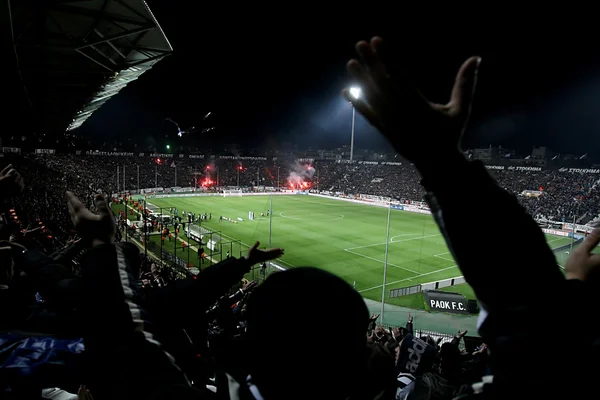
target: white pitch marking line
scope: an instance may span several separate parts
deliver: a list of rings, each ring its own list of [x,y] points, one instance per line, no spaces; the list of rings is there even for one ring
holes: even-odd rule
[[[454,260],[453,258],[443,257],[443,255],[450,254],[452,254],[449,252],[443,252],[445,253],[441,253],[433,255],[433,257],[439,258],[445,260],[445,261],[449,261],[454,262]]]
[[[345,249],[344,251],[348,252],[355,255],[366,258],[370,260],[382,263],[385,263],[385,261],[379,260],[372,257],[371,257]],[[418,275],[419,273],[416,271],[406,268],[387,262],[389,263],[387,265],[395,267],[404,270],[408,272],[414,273]]]
[[[307,214],[306,217],[300,217],[288,216],[284,215],[284,212],[280,212],[279,215],[280,216],[284,218],[295,220],[309,221],[313,221],[317,220],[313,217],[310,216],[319,215],[337,215],[337,217],[328,219],[323,219],[320,221],[336,221],[340,220],[344,218],[344,214],[338,213],[319,213]]]
[[[453,268],[457,267],[457,265],[453,265],[453,266],[448,267],[434,271],[418,275],[413,277],[407,278],[392,282],[386,283],[386,286],[391,285],[402,282],[411,280],[425,276],[426,276],[440,272]],[[379,285],[374,287],[357,291],[360,293],[365,292],[383,287],[383,285]]]
[[[388,243],[392,244],[421,239],[432,237],[441,236],[441,234],[432,234],[434,235],[429,235],[416,237],[412,238],[404,239],[396,241],[391,241]],[[354,250],[356,249],[372,247],[377,246],[384,245],[387,243],[385,242],[381,243],[373,244],[368,245],[352,247],[344,249],[344,251]]]
[[[291,267],[294,267],[294,265],[288,262],[281,259],[277,259],[276,261],[287,265]]]

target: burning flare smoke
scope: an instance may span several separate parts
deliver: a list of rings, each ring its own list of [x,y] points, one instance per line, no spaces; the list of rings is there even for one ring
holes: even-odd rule
[[[315,173],[315,168],[311,165],[301,164],[297,162],[290,166],[290,173],[287,179],[290,189],[307,190],[311,188],[311,180]]]

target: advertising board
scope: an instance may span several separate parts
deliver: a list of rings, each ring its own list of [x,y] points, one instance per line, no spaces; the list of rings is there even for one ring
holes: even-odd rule
[[[432,290],[423,290],[424,297],[431,311],[443,312],[461,314],[468,314],[467,299],[462,295],[454,293]]]

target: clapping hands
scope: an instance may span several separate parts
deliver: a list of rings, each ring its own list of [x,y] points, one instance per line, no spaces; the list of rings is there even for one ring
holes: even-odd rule
[[[587,279],[589,275],[600,268],[600,254],[592,254],[593,250],[597,247],[600,242],[600,228],[596,228],[585,239],[570,255],[567,261],[565,270],[566,270],[566,279],[577,279],[583,281]]]
[[[284,255],[284,249],[278,248],[263,250],[259,249],[260,242],[257,241],[248,251],[245,257],[246,260],[252,265],[258,264],[264,262],[276,259]]]
[[[78,198],[71,192],[67,192],[66,195],[68,199],[68,209],[74,226],[81,236],[89,240],[94,244],[109,243],[113,243],[116,232],[116,225],[107,203],[103,196],[99,195],[95,196],[95,206],[97,213],[95,214],[88,210]]]
[[[356,110],[385,136],[402,156],[413,162],[418,168],[441,157],[448,157],[448,153],[458,153],[461,138],[470,114],[472,101],[477,79],[477,74],[480,58],[472,57],[466,60],[458,71],[448,104],[439,104],[428,101],[406,75],[392,75],[382,56],[382,38],[374,37],[369,42],[361,41],[356,44],[356,50],[361,61],[352,58],[347,64],[347,69],[355,78],[361,87],[365,100],[353,97],[349,90],[344,90],[343,96],[352,103]]]

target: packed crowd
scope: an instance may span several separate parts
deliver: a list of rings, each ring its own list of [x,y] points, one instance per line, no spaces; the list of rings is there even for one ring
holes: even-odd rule
[[[116,159],[41,156],[5,158],[10,164],[0,172],[0,194],[3,208],[0,229],[0,394],[7,399],[71,398],[86,399],[343,399],[475,399],[588,398],[594,395],[600,337],[588,315],[593,315],[600,256],[592,253],[600,241],[600,229],[595,230],[572,253],[562,273],[537,224],[516,199],[513,193],[540,188],[551,193],[549,203],[536,203],[536,213],[568,216],[572,209],[561,203],[573,197],[597,202],[596,181],[550,173],[499,176],[499,185],[480,162],[467,161],[458,149],[460,133],[467,122],[480,59],[470,57],[461,68],[448,106],[430,104],[403,85],[402,99],[380,86],[389,84],[383,63],[376,54],[382,39],[356,44],[362,63],[352,60],[347,67],[359,82],[370,105],[345,93],[346,98],[388,138],[397,151],[414,165],[414,169],[334,164],[316,178],[326,191],[363,191],[400,198],[425,197],[461,272],[476,293],[482,310],[478,325],[481,341],[474,349],[461,346],[465,331],[446,343],[415,334],[410,314],[405,327],[377,326],[378,315],[370,316],[362,296],[343,280],[318,268],[302,267],[271,274],[260,285],[242,280],[252,266],[281,257],[283,249],[260,250],[257,242],[244,257],[226,259],[187,279],[166,279],[133,243],[119,242],[116,220],[104,195],[117,190]],[[137,165],[145,186],[156,186],[158,164],[155,159],[131,163],[133,182],[126,175],[125,186],[137,182]],[[177,168],[184,182],[194,178],[198,169],[189,161],[173,161],[181,166],[162,165],[160,186],[167,187]],[[547,335],[547,328],[556,324],[556,315],[566,316],[570,332],[577,332],[576,345],[570,345],[563,329]],[[237,182],[238,162],[223,161],[218,168],[224,183]],[[39,238],[52,236],[46,225],[70,238],[57,252]],[[500,222],[483,235],[473,235],[472,229],[491,213]],[[274,173],[261,162],[256,162],[256,180],[273,183]],[[405,139],[403,124],[421,129]],[[525,240],[506,242],[517,230]],[[252,182],[254,171],[242,185]]]
[[[23,194],[15,205],[24,230],[36,229],[43,226],[45,232],[53,239],[49,244],[52,251],[52,241],[57,246],[61,246],[76,236],[69,216],[64,207],[56,206],[64,204],[64,194],[67,189],[75,193],[89,206],[97,187],[97,179],[87,180],[88,176],[79,174],[85,174],[83,167],[74,168],[72,174],[66,174],[60,169],[54,167],[53,161],[41,163],[34,157],[25,157],[7,154],[3,159],[4,165],[9,164],[15,166],[27,182]]]
[[[520,201],[535,218],[546,219],[561,222],[571,222],[575,219],[577,223],[584,224],[600,216],[600,174],[594,174],[574,173],[556,170],[532,171],[507,171],[494,171],[493,173],[499,184],[507,190],[519,196]],[[541,191],[540,196],[531,196],[521,195],[526,191]]]
[[[212,161],[184,158],[161,160],[151,157],[78,156],[66,154],[44,155],[7,155],[4,160],[19,169],[30,184],[27,188],[28,198],[20,206],[27,210],[26,215],[34,215],[45,224],[64,242],[71,234],[65,236],[64,232],[70,232],[70,222],[66,211],[52,206],[61,200],[65,190],[70,188],[90,204],[92,194],[99,191],[107,193],[134,191],[140,188],[159,188],[190,187],[196,190],[214,191],[226,187],[240,187],[246,188],[259,186],[286,189],[290,187],[289,175],[299,168],[292,163],[258,160],[217,159]],[[529,170],[489,170],[503,188],[517,196],[521,204],[537,219],[584,224],[597,219],[600,214],[600,174],[589,174],[556,170],[533,171]],[[420,176],[415,167],[406,162],[401,165],[344,163],[332,161],[315,161],[313,172],[302,177],[315,190],[347,194],[367,194],[393,198],[399,200],[423,201],[426,192],[420,182]],[[477,188],[473,187],[462,195],[466,202],[478,197]]]
[[[419,182],[419,176],[416,170],[406,162],[402,165],[362,164],[354,164],[316,161],[315,167],[326,172],[319,175],[319,189],[323,191],[338,192],[349,194],[367,194],[393,198],[400,200],[407,200],[422,201],[425,193]]]
[[[489,170],[500,186],[517,196],[522,205],[536,218],[564,222],[572,222],[574,218],[580,223],[585,223],[600,216],[600,174],[591,174],[554,170],[533,171],[529,170]],[[369,194],[393,198],[399,200],[422,201],[426,193],[420,182],[420,175],[414,166],[407,163],[403,166],[380,164],[357,164],[322,162],[316,162],[315,167],[324,172],[319,175],[319,190],[349,194]],[[478,198],[478,189],[474,186],[461,195],[466,202]],[[526,192],[542,192],[534,195],[525,195]]]
[[[217,190],[217,184],[222,187],[240,187],[256,186],[257,182],[264,186],[276,186],[277,166],[268,165],[265,161],[247,160],[243,162],[235,160],[219,160],[208,162],[188,158],[182,159],[161,159],[154,157],[137,157],[127,158],[104,156],[93,156],[85,157],[68,154],[24,154],[20,155],[7,153],[2,156],[3,165],[11,164],[17,169],[28,183],[23,198],[16,206],[27,229],[36,228],[40,221],[61,246],[75,235],[67,210],[55,205],[64,203],[64,192],[70,190],[78,195],[89,207],[92,203],[94,193],[123,193],[143,188],[163,188],[167,190],[178,187],[196,188],[196,190]]]

